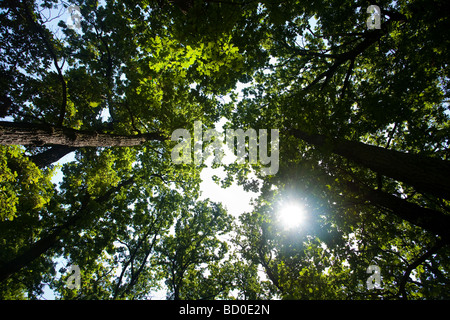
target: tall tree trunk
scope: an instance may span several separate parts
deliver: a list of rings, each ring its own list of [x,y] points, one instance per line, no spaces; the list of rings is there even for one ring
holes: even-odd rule
[[[56,245],[59,241],[66,234],[89,212],[88,207],[90,201],[90,197],[87,193],[82,202],[82,206],[75,215],[70,218],[63,224],[53,229],[48,235],[43,237],[22,253],[13,259],[0,266],[0,282],[4,281],[43,254],[48,250]],[[118,192],[121,188],[129,185],[134,182],[134,177],[131,178],[122,182],[117,186],[108,190],[105,194],[95,199],[96,203],[101,203],[106,201],[114,194]]]
[[[316,134],[309,134],[303,131],[296,129],[289,131],[296,137],[316,146],[325,148],[328,151],[344,157],[385,176],[407,183],[414,187],[417,191],[427,193],[450,200],[450,162],[436,158],[432,158],[419,155],[390,150],[379,147],[369,145],[359,142],[333,138],[329,138],[325,136]]]
[[[149,133],[134,135],[121,135],[101,133],[94,131],[85,131],[39,124],[6,122],[0,121],[0,144],[5,145],[29,145],[38,146],[55,145],[71,147],[123,147],[136,146],[151,140],[156,140],[161,141],[166,139],[158,133]]]
[[[365,187],[358,183],[349,181],[345,183],[351,191],[355,192],[372,205],[383,208],[403,219],[432,233],[441,236],[445,243],[450,244],[450,216],[441,212],[419,206],[406,200],[385,192]]]

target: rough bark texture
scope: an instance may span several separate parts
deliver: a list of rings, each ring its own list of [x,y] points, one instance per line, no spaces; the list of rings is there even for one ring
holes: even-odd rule
[[[38,124],[23,123],[3,122],[0,121],[0,144],[5,145],[26,145],[39,146],[54,145],[72,147],[123,147],[136,146],[151,140],[157,140],[161,141],[166,139],[158,133],[150,133],[134,135],[120,135],[101,133],[94,131],[84,131],[61,127],[57,127]]]
[[[427,193],[450,200],[450,162],[436,158],[431,158],[418,155],[391,150],[365,144],[360,142],[329,138],[321,135],[310,134],[297,129],[291,131],[294,136],[318,147],[325,147],[328,151],[342,156],[359,164],[383,175],[409,184],[414,187],[417,191]]]

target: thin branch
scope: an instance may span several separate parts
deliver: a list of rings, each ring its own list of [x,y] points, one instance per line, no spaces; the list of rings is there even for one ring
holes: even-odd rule
[[[294,53],[294,55],[305,56],[325,57],[330,58],[338,58],[339,56],[340,55],[332,54],[328,54],[321,52],[317,52],[301,48],[298,48],[294,46],[289,45],[284,39],[280,39],[270,38],[274,41],[280,44],[285,48]]]
[[[388,33],[389,27],[393,21],[400,21],[396,19],[391,19],[388,21],[383,23],[381,29],[367,32],[364,32],[363,35],[364,40],[360,42],[352,49],[344,53],[336,55],[332,55],[332,57],[335,57],[335,61],[329,68],[314,79],[304,90],[308,90],[317,83],[325,77],[325,81],[322,87],[323,88],[324,86],[334,74],[339,67],[346,62],[350,60],[354,60],[357,56],[361,54],[367,49],[375,43],[380,40],[382,36]]]
[[[139,134],[143,133],[136,127],[134,116],[134,115],[130,107],[129,106],[127,101],[125,101],[122,105],[126,108],[130,116],[131,122],[131,124],[134,130]]]
[[[399,285],[399,293],[401,296],[401,298],[407,300],[406,284],[410,276],[411,272],[428,259],[440,249],[446,245],[445,241],[440,240],[432,247],[428,250],[422,255],[413,262],[410,264],[408,266],[404,273]]]
[[[349,80],[351,75],[353,71],[355,60],[355,58],[351,60],[349,67],[347,71],[346,76],[344,80],[344,82],[341,93],[340,99],[343,99],[346,90],[349,84]]]
[[[398,122],[395,122],[394,126],[390,133],[389,132],[389,137],[387,143],[385,147],[387,150],[389,147],[391,142],[397,128],[398,124]]]

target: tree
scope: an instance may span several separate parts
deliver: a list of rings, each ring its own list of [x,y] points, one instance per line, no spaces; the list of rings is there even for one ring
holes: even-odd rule
[[[120,196],[109,207],[108,214],[98,221],[97,226],[84,228],[82,233],[76,233],[68,241],[75,245],[82,242],[84,247],[78,246],[68,248],[66,253],[70,258],[69,263],[82,266],[82,277],[84,284],[80,290],[70,290],[65,284],[66,277],[54,280],[50,285],[65,299],[143,299],[151,297],[151,292],[157,290],[160,286],[162,272],[156,251],[156,247],[168,233],[175,217],[181,208],[180,204],[183,199],[182,194],[167,187],[163,180],[158,178],[160,183],[135,184],[130,188],[123,190]],[[149,197],[143,197],[143,193],[149,195]],[[100,212],[105,209],[100,207]]]
[[[195,119],[211,126],[218,118],[220,106],[218,98],[210,93],[225,93],[252,66],[244,60],[229,35],[220,33],[206,41],[197,37],[182,39],[175,37],[177,20],[171,22],[173,8],[161,8],[158,3],[137,5],[133,2],[111,3],[103,5],[89,0],[77,4],[81,11],[81,29],[69,29],[63,20],[58,24],[59,32],[54,32],[50,16],[58,4],[52,1],[36,1],[5,2],[1,4],[2,69],[1,96],[3,117],[8,117],[1,123],[2,165],[1,224],[3,245],[0,266],[2,273],[2,298],[38,298],[46,282],[58,290],[63,297],[75,297],[54,283],[56,257],[86,266],[81,269],[84,275],[102,273],[100,261],[114,262],[103,257],[113,246],[116,236],[112,231],[103,234],[114,221],[120,221],[119,226],[126,230],[133,221],[123,218],[109,219],[122,211],[131,215],[139,215],[141,211],[133,213],[127,207],[148,199],[158,189],[164,193],[187,185],[192,188],[184,193],[194,199],[198,198],[198,175],[202,167],[175,165],[170,160],[171,142],[165,141],[172,131],[181,127],[191,129]],[[143,266],[147,260],[140,254],[130,252],[122,278],[107,288],[94,284],[95,289],[102,287],[101,292],[87,286],[82,297],[130,297],[148,294],[147,287],[139,287],[153,274],[129,268],[140,258]],[[149,223],[138,236],[142,242],[118,238],[136,250],[151,250],[146,241],[162,236],[172,221],[169,216],[159,218],[156,225]],[[63,180],[59,189],[50,182],[54,162],[75,150],[76,163],[63,164]],[[126,202],[123,198],[127,189],[133,190]],[[141,199],[140,190],[146,190],[145,199]],[[77,248],[83,248],[86,253],[80,253]]]
[[[444,277],[448,252],[448,195],[443,184],[447,184],[448,160],[448,62],[448,37],[439,34],[449,25],[440,12],[448,5],[440,1],[429,2],[417,1],[402,3],[385,1],[379,4],[382,14],[381,30],[366,30],[366,2],[350,1],[338,4],[331,1],[324,5],[308,3],[284,24],[272,28],[265,46],[274,59],[265,69],[256,73],[254,85],[243,92],[246,96],[230,114],[233,126],[256,128],[278,127],[284,134],[280,139],[280,171],[276,176],[265,178],[260,201],[262,209],[255,208],[259,228],[248,241],[261,251],[253,254],[282,297],[375,298],[401,298],[448,297],[448,278]],[[313,213],[315,229],[305,231],[300,237],[298,251],[283,254],[285,242],[279,243],[282,231],[275,232],[276,204],[290,193],[294,194],[297,201],[313,201],[323,212]],[[383,274],[384,290],[369,292],[365,286],[365,267],[372,264],[380,266]],[[315,295],[314,287],[321,288],[321,281],[337,291]],[[311,276],[312,290],[299,279],[298,274]],[[325,253],[332,261],[310,263]],[[230,174],[245,174],[245,170],[229,167]],[[436,185],[424,186],[432,177],[440,190],[432,190]],[[280,194],[276,198],[267,190],[274,189]],[[250,237],[249,230],[243,229],[244,238]],[[412,269],[421,279],[411,277]],[[251,185],[239,176],[243,184]]]

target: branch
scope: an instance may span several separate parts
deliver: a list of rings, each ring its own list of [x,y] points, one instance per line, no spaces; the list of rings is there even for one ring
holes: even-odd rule
[[[379,207],[381,207],[396,215],[402,219],[407,221],[426,230],[442,237],[443,241],[450,244],[450,216],[441,212],[426,208],[393,195],[389,193],[361,186],[359,183],[347,181],[346,184],[349,189],[355,192],[373,205]]]
[[[168,139],[159,132],[153,132],[134,135],[121,135],[105,133],[99,133],[95,131],[77,130],[64,127],[58,127],[33,123],[19,123],[0,121],[0,144],[5,145],[20,145],[43,146],[52,146],[56,145],[76,148],[81,147],[127,147],[140,145],[148,141],[163,141]]]
[[[57,244],[62,238],[66,236],[78,222],[88,216],[91,211],[89,210],[89,204],[92,199],[91,195],[86,191],[81,202],[81,206],[75,214],[67,219],[64,223],[51,229],[49,233],[34,243],[16,257],[0,266],[0,283],[32,262]],[[98,204],[108,201],[112,195],[120,191],[120,189],[134,183],[135,179],[136,178],[132,177],[121,182],[115,187],[111,188],[102,195],[96,198],[95,201]]]
[[[446,245],[447,244],[442,241],[438,241],[437,243],[426,252],[409,265],[408,266],[404,273],[399,285],[399,292],[401,295],[402,299],[407,299],[406,284],[412,271],[416,268],[423,263],[440,249]]]
[[[151,229],[150,227],[148,231],[141,239],[140,239],[135,249],[131,251],[131,247],[126,243],[120,240],[118,240],[118,241],[126,246],[131,255],[129,259],[128,259],[123,267],[115,288],[114,292],[113,299],[116,299],[119,293],[119,291],[122,281],[124,275],[129,265],[133,262],[138,251],[142,244],[142,243],[147,237]],[[121,294],[123,295],[125,292]]]
[[[109,45],[108,43],[102,35],[103,33],[103,23],[100,22],[100,27],[102,28],[101,33],[98,32],[97,27],[93,22],[92,24],[96,33],[97,37],[105,47],[107,56],[106,67],[106,71],[105,75],[107,83],[107,99],[108,109],[111,117],[115,122],[116,118],[115,113],[113,106],[111,95],[113,86],[113,80],[112,76],[113,68],[113,61]],[[102,55],[102,63],[103,61],[103,53]]]
[[[354,35],[361,36],[365,39],[362,41],[349,51],[336,55],[330,55],[336,58],[334,64],[329,67],[327,71],[322,72],[320,75],[316,77],[314,81],[309,84],[304,90],[308,90],[317,83],[324,78],[326,77],[324,86],[340,66],[349,60],[353,61],[357,56],[361,54],[372,45],[381,39],[382,36],[388,33],[389,27],[393,21],[401,21],[403,22],[407,20],[401,19],[396,15],[392,15],[390,20],[382,24],[382,28],[379,30],[370,31],[359,34],[351,34]]]
[[[335,54],[330,54],[318,52],[316,52],[309,50],[295,47],[291,46],[283,39],[277,39],[273,38],[271,39],[277,42],[290,51],[294,53],[294,56],[298,55],[299,56],[312,56],[316,57],[333,58],[337,58],[340,56]]]
[[[52,163],[56,162],[66,155],[76,150],[78,148],[73,147],[61,146],[54,146],[48,150],[44,151],[40,153],[29,157],[31,161],[35,163],[37,167],[42,168],[43,168],[52,164]]]
[[[129,106],[127,101],[125,101],[122,105],[126,108],[130,116],[131,124],[134,130],[139,134],[141,134],[141,132],[136,126],[134,118],[134,115],[130,107]]]
[[[396,180],[404,182],[411,185],[419,192],[432,194],[438,197],[450,199],[450,162],[439,158],[428,157],[423,155],[403,152],[390,149],[386,149],[356,141],[328,137],[324,135],[312,134],[299,129],[288,130],[293,136],[313,145],[319,149],[339,155],[355,163]]]
[[[57,71],[59,80],[61,84],[62,88],[62,98],[57,125],[62,127],[66,111],[67,99],[67,85],[64,78],[61,67],[58,64],[58,58],[54,48],[51,42],[52,42],[48,34],[44,28],[40,24],[36,22],[36,20],[33,16],[33,12],[29,5],[25,1],[25,9],[26,15],[29,21],[34,27],[43,40],[44,44],[53,60],[54,65]]]
[[[345,77],[344,82],[341,93],[340,99],[344,98],[345,92],[349,84],[349,80],[354,67],[355,59],[352,59],[351,61]]]

